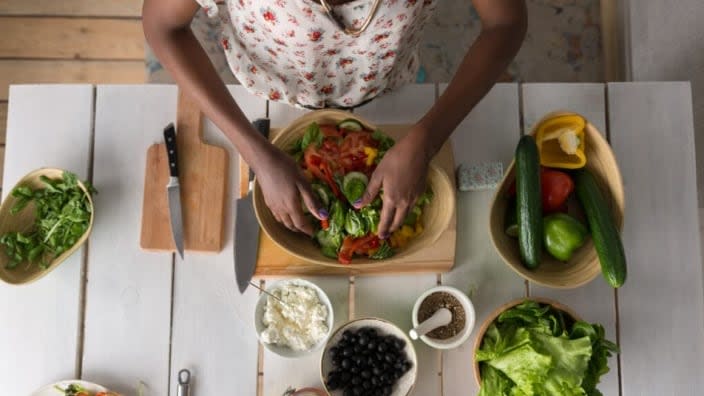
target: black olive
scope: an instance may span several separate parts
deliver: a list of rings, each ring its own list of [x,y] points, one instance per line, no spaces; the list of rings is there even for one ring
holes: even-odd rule
[[[374,367],[372,371],[374,375],[374,376],[378,376],[382,374],[382,370],[381,368],[377,366],[378,367]]]
[[[359,354],[362,350],[362,347],[358,345],[354,345],[353,350],[355,354]]]
[[[378,345],[376,340],[369,340],[367,346],[369,350],[374,350],[377,348],[377,344]]]
[[[343,350],[343,356],[348,357],[352,355],[353,353],[353,349],[349,347],[345,347]]]
[[[351,360],[346,358],[341,361],[341,367],[344,369],[348,369],[352,366],[352,362]]]
[[[387,386],[383,388],[383,393],[381,393],[385,396],[390,396],[392,393],[392,388],[391,386]]]
[[[351,376],[349,372],[343,371],[340,375],[340,379],[341,383],[346,384],[350,382],[351,378]]]
[[[385,361],[391,364],[392,363],[395,361],[395,357],[391,353],[387,353],[385,356]]]
[[[387,344],[382,342],[378,344],[377,349],[380,352],[385,352],[387,349]]]
[[[371,377],[371,372],[367,370],[362,370],[360,374],[362,378],[363,378],[367,379]]]
[[[366,334],[361,334],[358,340],[357,341],[359,345],[363,346],[367,344],[370,341]]]
[[[336,390],[340,388],[340,384],[338,379],[336,378],[338,377],[332,377],[330,378],[329,378],[326,384],[326,385],[329,390]]]
[[[412,368],[413,364],[411,362],[407,361],[406,360],[403,364],[403,369],[404,373],[408,371]]]
[[[352,389],[353,388],[346,388],[343,393],[343,396],[354,396]]]
[[[406,343],[405,342],[404,340],[400,339],[396,339],[394,342],[394,346],[398,349],[396,350],[400,350],[404,348]]]
[[[361,384],[362,381],[361,378],[355,376],[355,377],[352,378],[350,382],[353,385],[357,385]]]
[[[354,366],[353,366],[349,368],[349,372],[352,374],[356,374],[360,371],[358,367]],[[354,377],[353,378],[354,380]]]
[[[362,383],[362,387],[366,390],[372,389],[371,388],[372,386],[370,381],[365,381]]]
[[[362,396],[364,392],[362,388],[363,387],[358,386],[353,388],[353,394],[356,396]]]
[[[364,358],[361,356],[358,355],[354,357],[353,360],[356,366],[359,366],[363,364]]]
[[[371,356],[367,356],[366,362],[365,362],[368,367],[373,367],[375,363],[375,359]]]

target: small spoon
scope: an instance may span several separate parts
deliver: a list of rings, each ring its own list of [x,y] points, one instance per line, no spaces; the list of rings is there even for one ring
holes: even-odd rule
[[[448,325],[452,320],[452,314],[450,310],[446,308],[440,308],[429,318],[414,328],[409,331],[409,335],[411,339],[416,340],[420,337],[437,328]]]

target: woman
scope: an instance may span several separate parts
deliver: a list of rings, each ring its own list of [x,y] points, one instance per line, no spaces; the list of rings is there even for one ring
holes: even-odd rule
[[[242,157],[257,174],[267,204],[276,218],[290,229],[310,234],[313,230],[303,213],[300,203],[301,197],[310,212],[320,219],[326,219],[328,214],[318,203],[307,181],[293,160],[270,144],[254,130],[227,90],[188,25],[201,5],[210,17],[220,17],[223,28],[222,45],[234,74],[251,92],[269,99],[307,108],[352,107],[365,103],[382,93],[414,80],[418,67],[417,49],[420,35],[438,0],[225,0],[225,9],[219,10],[215,0],[144,0],[143,25],[148,43],[181,87],[191,93],[206,114],[231,140]],[[384,239],[401,226],[408,211],[425,187],[425,180],[430,160],[458,125],[489,90],[520,48],[526,29],[526,12],[524,0],[472,0],[482,22],[482,32],[471,46],[452,81],[434,105],[385,156],[372,175],[363,199],[354,206],[361,207],[369,203],[383,188],[384,200],[378,232],[380,238]]]

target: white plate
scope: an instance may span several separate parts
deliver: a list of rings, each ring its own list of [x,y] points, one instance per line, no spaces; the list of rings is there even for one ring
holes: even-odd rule
[[[31,394],[30,396],[62,396],[62,393],[54,388],[57,386],[63,390],[71,384],[77,384],[84,388],[88,391],[93,393],[102,392],[107,392],[107,389],[99,385],[90,382],[79,380],[64,380],[45,386]]]

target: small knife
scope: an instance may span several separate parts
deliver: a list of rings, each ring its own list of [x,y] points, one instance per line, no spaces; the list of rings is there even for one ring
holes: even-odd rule
[[[166,187],[167,191],[171,229],[176,249],[182,260],[184,256],[183,226],[182,215],[182,210],[179,179],[177,154],[176,133],[174,124],[170,123],[164,130],[164,134],[165,142],[169,164],[170,176],[169,181]]]
[[[249,167],[249,182],[247,195],[243,198],[239,198],[236,203],[235,239],[234,252],[234,262],[236,278],[240,292],[244,293],[250,283],[256,268],[256,263],[259,241],[259,233],[260,227],[254,212],[252,197],[252,193],[254,173]],[[269,119],[258,119],[252,123],[253,127],[266,138],[268,138],[270,127],[270,123]]]

